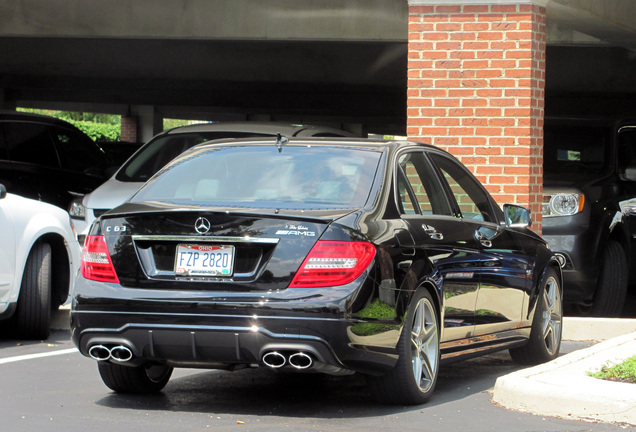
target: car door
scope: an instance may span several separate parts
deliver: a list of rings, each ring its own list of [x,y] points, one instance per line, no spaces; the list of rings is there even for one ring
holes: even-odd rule
[[[479,260],[477,247],[469,226],[460,219],[454,216],[449,201],[435,172],[423,151],[407,151],[398,155],[396,171],[399,207],[402,219],[406,222],[415,236],[416,246],[424,251],[430,261],[443,280],[444,326],[441,337],[441,342],[449,342],[470,337],[474,331],[475,306],[477,301]]]
[[[468,170],[457,161],[440,153],[435,153],[430,156],[446,183],[445,187],[453,196],[453,207],[464,222],[470,235],[476,240],[479,258],[479,287],[475,310],[475,336],[489,334],[515,327],[522,319],[522,313],[526,295],[531,285],[532,261],[525,253],[517,233],[503,224],[503,215],[487,192]]]
[[[622,126],[619,130],[617,138],[618,142],[618,172],[620,180],[620,189],[619,204],[623,213],[623,221],[626,225],[631,236],[632,247],[636,247],[636,139],[636,125],[630,124]],[[631,259],[630,268],[636,268],[636,254],[632,253],[630,257]]]

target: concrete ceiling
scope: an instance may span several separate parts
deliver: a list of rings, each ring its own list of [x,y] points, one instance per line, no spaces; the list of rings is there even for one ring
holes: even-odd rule
[[[403,133],[406,119],[407,0],[115,0],[99,3],[80,0],[0,0],[0,103],[6,107],[14,103],[21,105],[125,113],[130,105],[155,105],[165,115],[214,119],[262,117],[310,122],[360,124],[370,132]],[[547,80],[548,109],[566,110],[567,101],[584,98],[624,99],[626,108],[636,96],[636,2],[632,0],[547,0],[548,41]]]

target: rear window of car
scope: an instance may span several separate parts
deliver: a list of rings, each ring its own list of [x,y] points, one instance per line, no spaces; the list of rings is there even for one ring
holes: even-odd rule
[[[343,147],[309,146],[286,146],[280,151],[274,146],[249,145],[245,146],[222,146],[197,149],[178,158],[156,177],[148,183],[132,198],[130,202],[154,201],[237,207],[290,208],[343,207],[362,207],[366,202],[381,159],[381,151]]]
[[[208,141],[218,139],[244,138],[264,136],[268,134],[260,133],[218,131],[214,132],[205,132],[174,134],[163,135],[149,142],[145,145],[128,160],[117,173],[116,179],[123,182],[145,182],[169,162],[186,150],[198,144]]]

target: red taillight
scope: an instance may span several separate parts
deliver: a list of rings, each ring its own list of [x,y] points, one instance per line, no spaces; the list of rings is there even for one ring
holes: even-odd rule
[[[291,288],[304,288],[334,286],[344,285],[353,281],[361,275],[375,257],[375,248],[371,243],[361,242],[318,241],[314,246],[299,269],[290,285]]]
[[[81,273],[87,279],[99,281],[120,283],[114,269],[107,247],[104,236],[98,235],[89,235],[86,238],[82,252],[81,267]]]

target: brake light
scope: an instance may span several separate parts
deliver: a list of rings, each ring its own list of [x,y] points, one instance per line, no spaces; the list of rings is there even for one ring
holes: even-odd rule
[[[369,265],[375,256],[375,248],[372,244],[364,242],[318,241],[314,246],[300,267],[290,285],[291,288],[304,288],[334,286],[344,285],[353,281],[360,276]]]
[[[112,263],[110,255],[108,251],[104,236],[98,235],[89,235],[86,238],[82,252],[81,267],[81,273],[86,279],[98,281],[111,282],[119,283],[119,281]]]

